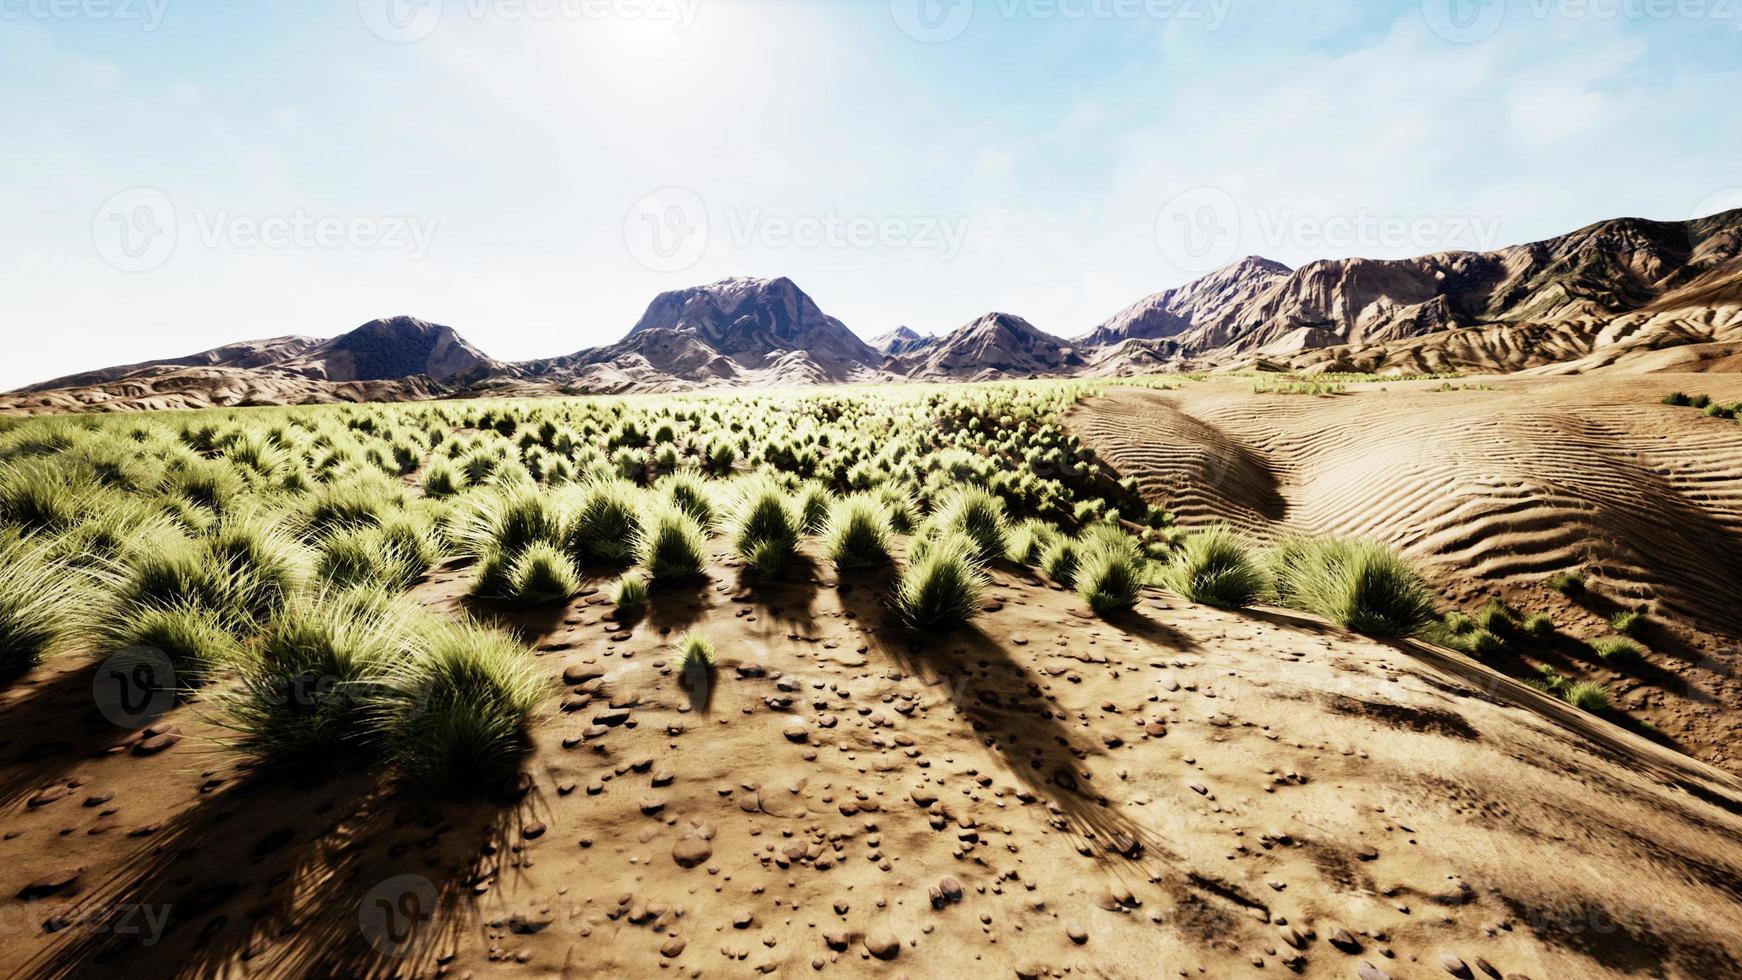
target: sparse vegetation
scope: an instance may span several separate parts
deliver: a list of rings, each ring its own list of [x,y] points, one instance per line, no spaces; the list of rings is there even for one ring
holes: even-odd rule
[[[1359,632],[1385,636],[1415,635],[1435,620],[1433,596],[1416,572],[1394,552],[1376,541],[1339,538],[1306,538],[1297,536],[1283,539],[1270,553],[1268,565],[1279,603],[1310,611]]]
[[[1249,544],[1230,528],[1219,526],[1188,535],[1163,575],[1169,587],[1192,601],[1227,608],[1239,608],[1250,605],[1262,596],[1268,586],[1267,579]]]
[[[1074,577],[1076,591],[1096,613],[1103,616],[1131,609],[1136,604],[1145,581],[1144,560],[1129,549],[1112,543],[1100,542],[1090,548],[1081,560]]]
[[[979,615],[984,600],[985,580],[978,556],[981,545],[961,531],[946,531],[931,541],[923,556],[910,560],[896,587],[894,605],[901,618],[914,628],[944,628],[964,624]]]
[[[1601,684],[1589,681],[1581,681],[1566,685],[1560,693],[1567,703],[1581,710],[1594,713],[1600,713],[1610,710],[1612,703],[1612,696],[1608,688]]]
[[[1575,570],[1555,573],[1547,579],[1546,584],[1550,589],[1563,595],[1570,597],[1582,595],[1586,589],[1586,582],[1584,574]]]
[[[823,534],[823,550],[838,571],[872,568],[887,564],[889,560],[890,529],[886,510],[883,504],[869,496],[855,495],[836,502],[831,509]]]
[[[1644,662],[1645,649],[1639,644],[1626,636],[1599,638],[1591,643],[1591,648],[1602,662],[1617,669],[1624,669],[1637,667]]]

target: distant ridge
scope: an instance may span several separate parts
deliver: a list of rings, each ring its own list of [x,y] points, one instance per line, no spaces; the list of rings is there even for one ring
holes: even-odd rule
[[[660,293],[620,342],[556,357],[519,362],[497,362],[448,327],[405,316],[374,320],[332,339],[290,336],[231,344],[190,355],[93,370],[46,381],[0,397],[0,411],[52,411],[495,395],[681,390],[714,385],[757,387],[904,380],[963,380],[1239,368],[1390,373],[1700,369],[1742,362],[1742,209],[1689,221],[1607,220],[1552,239],[1485,252],[1445,252],[1398,260],[1334,259],[1293,269],[1258,255],[1140,300],[1070,341],[1044,332],[1013,313],[989,313],[936,338],[900,326],[867,344],[789,279],[741,277]]]

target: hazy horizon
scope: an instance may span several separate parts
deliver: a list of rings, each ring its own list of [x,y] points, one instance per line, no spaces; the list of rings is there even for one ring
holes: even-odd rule
[[[85,370],[290,333],[331,337],[377,317],[405,314],[452,326],[490,355],[509,361],[558,355],[619,340],[658,292],[742,275],[787,277],[867,340],[901,325],[936,334],[1001,309],[1059,336],[1076,336],[1130,303],[1251,253],[1286,263],[1493,248],[1551,237],[1606,218],[1686,219],[1742,205],[1741,136],[1719,124],[1723,94],[1742,84],[1737,23],[1696,4],[1447,3],[1282,5],[1220,0],[920,0],[809,6],[734,0],[365,0],[294,12],[175,0],[0,0],[0,77],[7,85],[0,164],[0,280],[11,356],[0,367],[0,390]]]

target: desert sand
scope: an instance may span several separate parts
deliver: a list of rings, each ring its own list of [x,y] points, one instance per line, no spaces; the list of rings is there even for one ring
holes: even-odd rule
[[[1351,385],[1343,395],[1253,395],[1249,380],[1225,379],[1158,391],[1118,388],[1077,408],[1071,424],[1123,475],[1137,477],[1145,496],[1168,501],[1185,524],[1226,521],[1261,539],[1286,530],[1378,537],[1403,551],[1452,602],[1469,612],[1496,594],[1523,611],[1551,614],[1564,638],[1533,647],[1529,662],[1511,660],[1514,674],[1540,663],[1610,683],[1619,702],[1683,750],[1737,772],[1742,688],[1735,679],[1742,619],[1742,427],[1693,409],[1659,404],[1670,391],[1707,392],[1723,403],[1742,399],[1742,379],[1728,374],[1502,378]],[[1603,635],[1608,617],[1618,609],[1644,610],[1652,622],[1650,670],[1630,676],[1607,671],[1574,641]],[[1592,593],[1575,603],[1544,586],[1549,574],[1576,569],[1587,573]]]
[[[90,709],[96,666],[66,659],[43,666],[5,695],[0,860],[8,935],[0,971],[37,976],[160,975],[989,976],[1621,977],[1718,977],[1742,974],[1742,785],[1733,775],[1625,732],[1453,652],[1363,639],[1294,612],[1212,610],[1151,588],[1132,616],[1104,622],[1021,567],[1000,564],[976,629],[919,643],[885,618],[882,582],[816,571],[752,590],[719,561],[693,592],[657,595],[649,619],[622,623],[595,590],[543,615],[507,617],[565,686],[550,702],[522,781],[473,804],[428,805],[388,795],[377,775],[336,760],[326,778],[290,785],[238,769],[208,704],[194,700],[132,733]],[[670,643],[682,628],[703,629],[721,651],[712,684],[696,686],[674,671]],[[461,609],[467,572],[449,563],[413,594],[433,609]]]

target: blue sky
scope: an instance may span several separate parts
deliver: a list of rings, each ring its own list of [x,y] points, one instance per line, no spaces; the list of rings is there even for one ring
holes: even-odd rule
[[[1732,0],[1427,0],[1399,4],[1230,0],[462,0],[340,0],[241,4],[219,0],[0,0],[0,326],[7,340],[0,389],[91,366],[183,353],[238,339],[289,334],[334,335],[376,316],[406,313],[449,324],[505,359],[562,354],[619,338],[658,291],[735,275],[787,275],[863,336],[900,325],[946,331],[992,309],[1013,312],[1063,336],[1083,332],[1125,305],[1237,256],[1256,252],[1291,264],[1352,254],[1386,257],[1526,242],[1618,214],[1677,219],[1742,204],[1742,131],[1730,121],[1742,78],[1742,12]]]

